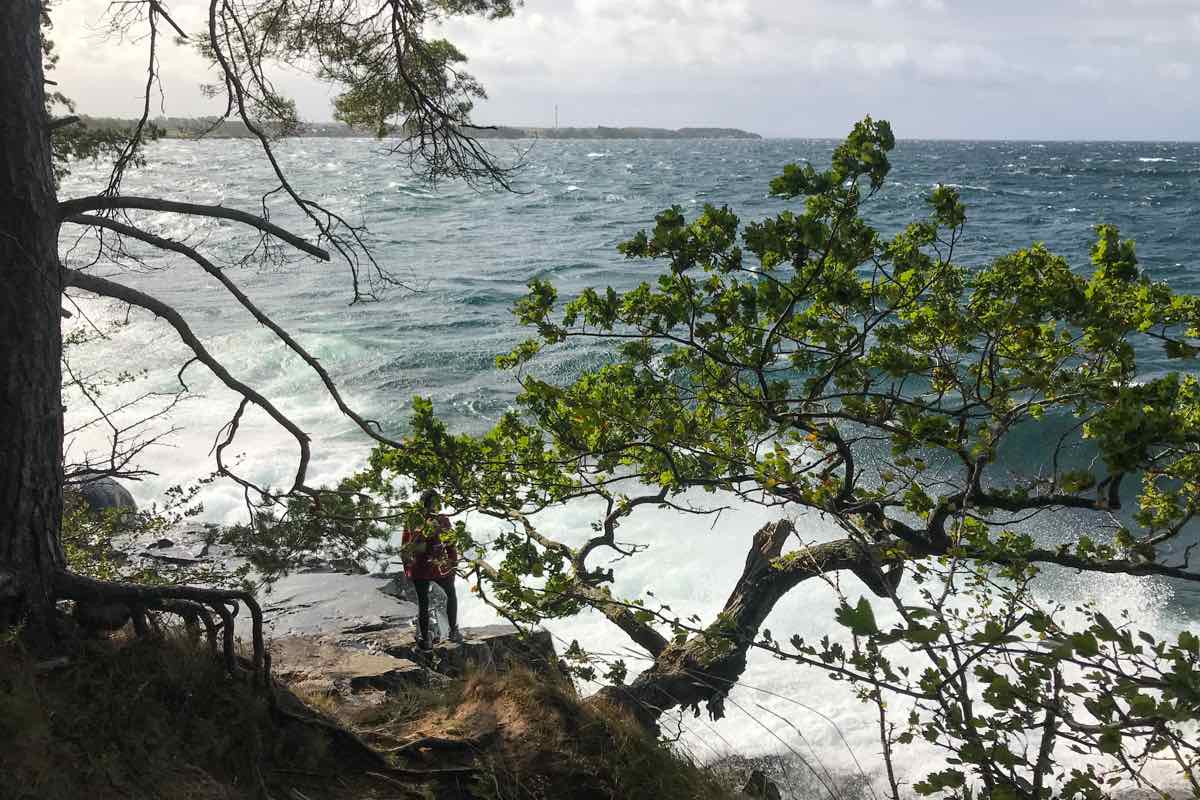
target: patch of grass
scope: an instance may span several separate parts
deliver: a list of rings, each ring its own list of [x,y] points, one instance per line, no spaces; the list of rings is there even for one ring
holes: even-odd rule
[[[42,670],[15,640],[0,643],[0,796],[7,800],[111,799],[222,800],[293,797],[292,789],[326,800],[401,798],[437,800],[674,800],[734,798],[728,783],[647,734],[633,720],[606,706],[581,701],[566,679],[519,669],[504,674],[478,673],[437,688],[413,688],[395,695],[312,696],[303,698],[309,707],[350,729],[391,758],[398,769],[386,775],[354,758],[343,733],[331,736],[328,725],[298,722],[295,715],[274,712],[264,692],[227,675],[201,644],[177,632],[160,639],[115,639],[77,643],[67,666]],[[422,738],[452,745],[427,749],[403,748]]]
[[[34,662],[13,642],[0,649],[0,738],[17,746],[0,748],[0,774],[4,775],[6,797],[52,800],[57,798],[200,797],[249,797],[257,795],[264,780],[263,771],[274,763],[320,762],[325,756],[326,739],[304,730],[281,728],[273,723],[266,695],[227,675],[203,648],[180,634],[157,639],[80,643],[65,667],[39,673]],[[207,789],[180,793],[180,784]]]
[[[607,706],[580,701],[568,680],[519,668],[503,674],[477,672],[445,689],[412,689],[391,697],[367,711],[347,704],[333,713],[383,750],[423,737],[478,743],[460,750],[417,753],[405,749],[397,758],[397,766],[407,768],[473,766],[477,770],[471,778],[455,787],[453,796],[483,800],[608,800],[615,797],[624,800],[717,800],[736,796],[727,782],[646,733],[634,720]]]

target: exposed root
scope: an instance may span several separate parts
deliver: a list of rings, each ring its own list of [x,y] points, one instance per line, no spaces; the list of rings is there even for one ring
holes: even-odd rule
[[[55,591],[58,598],[99,605],[123,602],[128,604],[135,629],[140,636],[150,633],[147,612],[158,611],[175,614],[194,625],[197,620],[203,622],[212,652],[217,652],[216,636],[219,631],[222,638],[221,655],[229,672],[236,675],[235,620],[242,602],[250,612],[252,621],[252,672],[261,673],[266,666],[261,607],[248,592],[183,586],[146,586],[128,583],[105,582],[61,571],[56,574]],[[214,620],[214,614],[222,620],[218,625]]]
[[[322,717],[285,689],[279,690],[271,689],[271,711],[278,718],[286,721],[320,729],[329,736],[347,756],[360,762],[365,768],[391,770],[391,763],[384,755],[374,749],[353,732]]]
[[[442,751],[473,750],[482,747],[489,739],[494,738],[495,735],[452,739],[433,736],[427,736],[416,739],[394,748],[381,751],[388,754],[399,755],[428,749]]]
[[[218,658],[217,626],[208,607],[200,603],[188,600],[168,600],[161,603],[161,610],[174,614],[182,618],[189,629],[195,629],[199,624],[203,624],[210,651],[214,658]]]

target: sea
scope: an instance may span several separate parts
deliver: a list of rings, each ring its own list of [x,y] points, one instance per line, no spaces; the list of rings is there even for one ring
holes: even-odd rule
[[[247,294],[321,360],[353,407],[394,435],[404,435],[413,395],[428,396],[453,430],[482,432],[511,405],[517,389],[513,375],[495,369],[494,358],[528,336],[510,313],[532,278],[550,279],[566,299],[591,286],[627,289],[654,277],[663,264],[624,260],[616,247],[673,204],[693,216],[707,203],[730,206],[745,221],[764,218],[796,204],[768,196],[768,183],[789,161],[827,165],[835,140],[524,141],[490,143],[499,159],[523,162],[508,193],[452,182],[426,186],[380,142],[368,139],[289,139],[276,144],[279,162],[299,190],[361,227],[379,265],[403,284],[380,287],[374,301],[352,303],[351,275],[345,263],[247,257],[258,239],[237,223],[151,212],[132,214],[147,231],[189,242],[220,264]],[[1008,251],[1041,241],[1085,272],[1096,223],[1113,223],[1134,240],[1145,272],[1183,292],[1200,292],[1200,143],[1141,142],[900,141],[892,155],[893,170],[866,214],[882,231],[893,232],[926,214],[925,198],[938,183],[957,187],[969,209],[959,262],[979,266]],[[132,285],[174,306],[231,372],[279,405],[314,440],[310,483],[332,482],[361,466],[372,444],[334,405],[315,376],[190,261],[136,247],[119,267],[98,256],[98,243],[78,228],[63,227],[63,260]],[[687,715],[667,721],[681,731],[680,745],[700,761],[742,755],[787,754],[830,774],[879,776],[880,746],[873,710],[819,671],[755,653],[720,722]],[[726,499],[732,507],[717,517],[683,516],[668,510],[640,510],[620,527],[622,539],[648,545],[645,551],[613,565],[618,595],[667,603],[677,615],[712,619],[739,575],[753,532],[784,513]],[[271,212],[271,220],[305,232],[304,220],[282,200],[266,161],[252,141],[163,141],[147,146],[145,166],[126,175],[122,192]],[[188,354],[171,328],[150,314],[93,298],[78,298],[67,328],[95,334],[68,352],[74,369],[88,377],[125,372],[131,380],[104,388],[103,399],[114,408],[149,393],[172,391]],[[168,434],[140,458],[150,474],[129,486],[140,505],[160,504],[168,487],[200,480],[214,470],[212,447],[238,402],[198,364],[184,373],[189,395],[150,429]],[[1126,610],[1139,625],[1163,637],[1200,627],[1200,596],[1195,588],[1165,579],[1083,575],[1050,569],[1037,588],[1043,601],[1072,608],[1090,599],[1113,618]],[[294,474],[298,448],[266,415],[250,411],[229,451],[240,471],[261,483],[283,488]],[[835,590],[823,582],[809,582],[782,600],[766,623],[778,641],[797,633],[811,641],[834,629]],[[635,675],[647,662],[609,622],[594,612],[547,624],[561,650],[573,641],[608,660],[623,659]],[[588,502],[543,513],[537,521],[546,533],[574,543],[587,537],[599,509]],[[246,518],[242,491],[226,480],[202,486],[203,520],[230,524]],[[607,357],[602,347],[560,349],[535,364],[538,375],[564,382]],[[108,182],[105,167],[78,163],[59,191],[62,198],[96,193]],[[915,745],[897,754],[900,779],[916,780],[943,756]],[[68,458],[105,449],[104,421],[70,440]],[[804,540],[832,539],[838,532],[818,516],[792,514]],[[464,625],[494,622],[496,616],[472,594],[461,591]],[[1046,452],[1036,440],[1008,453],[1009,466],[1035,468]],[[1038,535],[1063,542],[1082,532],[1078,519],[1043,524]],[[1181,367],[1150,348],[1138,353],[1146,377]],[[68,429],[96,415],[76,396],[68,401]],[[165,398],[151,396],[121,413],[127,422]],[[468,515],[467,522],[483,539],[495,530],[494,522]],[[852,600],[865,591],[851,576],[841,576],[840,587]]]

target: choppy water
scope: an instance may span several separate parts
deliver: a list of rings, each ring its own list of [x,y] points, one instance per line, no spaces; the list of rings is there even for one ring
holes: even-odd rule
[[[439,411],[461,429],[481,430],[507,406],[515,385],[492,367],[494,357],[524,337],[508,311],[531,277],[549,277],[566,297],[589,285],[628,287],[652,275],[658,266],[623,261],[614,248],[668,205],[728,204],[746,219],[772,215],[787,204],[767,197],[766,186],[785,162],[806,159],[825,164],[834,141],[541,142],[532,150],[514,194],[477,193],[453,184],[432,191],[407,178],[402,166],[369,140],[291,140],[280,145],[281,160],[298,185],[353,220],[368,224],[379,261],[420,291],[389,293],[381,302],[350,306],[349,276],[337,265],[306,263],[271,269],[236,268],[231,274],[257,302],[323,361],[354,406],[392,431],[402,430],[412,394],[431,395]],[[960,186],[970,214],[961,260],[980,263],[1004,251],[1041,240],[1084,268],[1095,222],[1112,222],[1136,240],[1144,268],[1182,290],[1200,292],[1200,144],[1146,143],[902,142],[892,157],[895,168],[871,215],[887,231],[924,214],[923,197],[938,181]],[[178,307],[233,373],[261,389],[314,436],[314,480],[335,479],[357,465],[370,446],[323,395],[316,379],[192,265],[153,255],[139,272],[124,279]],[[835,768],[852,766],[846,745],[821,714],[835,718],[861,763],[875,763],[878,741],[868,710],[816,673],[755,656],[731,705],[730,718],[716,725],[688,719],[691,746],[701,758],[729,750],[814,752]],[[710,523],[649,510],[626,523],[624,534],[652,543],[651,550],[619,571],[617,590],[631,595],[649,587],[678,613],[708,617],[720,606],[738,573],[750,534],[770,516],[747,507]],[[124,191],[255,209],[269,173],[249,142],[168,142],[151,146],[148,167],[128,177]],[[139,501],[149,502],[167,486],[210,472],[212,438],[236,407],[235,399],[194,366],[188,380],[197,395],[173,419],[185,429],[146,459],[160,474],[132,488]],[[1097,597],[1109,611],[1129,607],[1147,627],[1164,633],[1200,623],[1200,603],[1193,591],[1156,580],[1086,579],[1064,572],[1049,576],[1044,590],[1053,598]],[[74,358],[85,370],[113,363],[149,370],[146,386],[168,387],[185,355],[170,329],[140,313],[113,340],[77,349]],[[286,484],[294,468],[295,446],[260,416],[249,415],[238,439],[243,469],[261,481]],[[826,586],[810,586],[789,595],[767,623],[777,636],[796,633],[812,638],[828,626],[835,600]],[[210,254],[234,259],[247,234],[228,224],[145,213],[143,225],[166,236],[189,237]],[[556,635],[622,653],[627,643],[596,615],[553,626]],[[243,507],[235,487],[216,484],[205,491],[206,517],[223,522],[238,519]],[[555,512],[543,525],[568,539],[586,537],[595,511],[583,505]],[[566,380],[597,354],[578,349],[540,366],[543,373]],[[63,187],[63,197],[93,192],[104,174],[82,165]],[[123,309],[92,302],[84,307],[98,323],[123,318]],[[810,538],[831,536],[815,518],[798,523]],[[491,618],[473,599],[466,604],[467,623]],[[1148,373],[1167,367],[1155,353],[1144,353]],[[791,721],[803,734],[757,707],[758,703]],[[295,223],[295,213],[280,209],[273,219]],[[127,397],[137,387],[123,387],[111,399]]]

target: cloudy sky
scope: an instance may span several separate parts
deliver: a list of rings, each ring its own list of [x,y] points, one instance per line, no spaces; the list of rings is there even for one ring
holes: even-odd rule
[[[864,113],[889,119],[903,138],[1200,139],[1200,0],[528,0],[512,20],[457,20],[438,31],[464,50],[491,97],[477,111],[478,122],[551,126],[557,104],[562,125],[739,126],[770,136],[840,136]],[[95,32],[107,0],[58,0],[55,37],[63,56],[55,77],[86,114],[136,115],[145,72],[144,47],[135,41],[102,41]],[[214,112],[198,90],[205,76],[200,60],[185,48],[171,47],[162,54],[166,114],[184,116]],[[308,120],[329,120],[331,90],[291,67],[278,74]],[[200,27],[198,0],[174,0],[167,5],[190,30]]]

